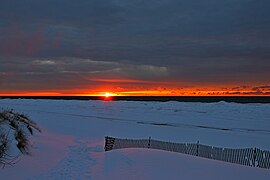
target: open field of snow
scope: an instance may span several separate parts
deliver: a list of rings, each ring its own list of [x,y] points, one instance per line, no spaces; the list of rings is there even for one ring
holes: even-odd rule
[[[270,170],[250,167],[185,155],[177,153],[146,149],[127,149],[104,152],[104,137],[109,136],[123,138],[141,138],[146,139],[150,136],[155,139],[166,141],[195,143],[199,140],[203,144],[224,147],[238,148],[257,147],[261,149],[270,150],[270,104],[242,104],[221,102],[217,103],[192,103],[170,102],[137,102],[113,101],[39,100],[19,100],[0,99],[0,108],[8,108],[26,114],[39,125],[42,130],[41,134],[36,133],[31,139],[32,143],[32,156],[22,156],[14,167],[7,167],[0,170],[0,179],[131,179],[239,179],[257,180],[270,179]]]

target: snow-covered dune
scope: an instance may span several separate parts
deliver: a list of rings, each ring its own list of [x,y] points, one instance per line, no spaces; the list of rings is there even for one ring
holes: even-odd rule
[[[270,104],[243,104],[219,102],[215,103],[192,103],[170,102],[146,102],[106,101],[46,100],[0,99],[0,108],[6,108],[25,113],[41,127],[43,133],[32,136],[32,156],[22,156],[14,167],[8,167],[0,170],[0,179],[128,179],[248,179],[270,179],[270,170],[250,167],[185,155],[177,153],[146,149],[127,149],[104,152],[104,136],[110,136],[124,138],[141,138],[145,139],[149,137],[165,141],[196,143],[199,139],[200,143],[221,147],[243,148],[250,147],[257,147],[261,149],[270,150]]]

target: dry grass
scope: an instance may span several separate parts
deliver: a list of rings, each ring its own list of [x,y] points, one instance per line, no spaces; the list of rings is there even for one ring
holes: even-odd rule
[[[28,138],[29,135],[33,135],[34,130],[40,132],[41,132],[40,128],[27,116],[24,114],[17,113],[12,110],[3,110],[5,111],[0,111],[0,163],[3,167],[7,164],[12,165],[17,158],[20,154],[29,154],[29,148],[30,144]],[[9,152],[14,144],[14,141],[16,145],[15,149],[16,148],[21,152],[17,155],[9,155]]]

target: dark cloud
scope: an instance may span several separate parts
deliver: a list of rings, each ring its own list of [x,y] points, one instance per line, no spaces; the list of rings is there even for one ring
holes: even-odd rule
[[[268,85],[264,85],[266,86],[261,86],[253,87],[252,90],[260,92],[265,91],[270,91],[270,86]]]
[[[240,86],[234,87],[230,90],[236,91],[239,90],[245,90],[249,88],[250,88],[250,86],[244,85]]]
[[[0,57],[2,64],[0,67],[0,73],[3,77],[1,78],[2,82],[1,89],[11,89],[15,88],[24,90],[37,89],[41,90],[45,88],[50,89],[81,88],[93,85],[102,84],[90,79],[114,78],[119,79],[135,79],[148,80],[165,79],[168,75],[168,69],[164,66],[158,66],[146,64],[141,64],[121,63],[110,61],[97,61],[89,59],[70,58],[66,57],[53,59],[55,58],[46,59],[42,58],[39,59],[35,58],[23,58],[11,57],[7,58]]]
[[[206,84],[268,84],[270,75],[270,33],[270,2],[266,0],[229,0],[225,1],[207,0],[203,1],[199,0],[186,1],[182,0],[82,0],[77,1],[69,0],[13,0],[11,1],[0,1],[0,62],[1,88],[7,86],[7,77],[32,83],[29,87],[42,81],[46,85],[53,87],[60,85],[64,86],[71,83],[68,79],[104,78],[108,77],[117,78],[128,78],[153,81],[169,81],[191,83],[195,85]],[[63,83],[57,83],[46,81],[46,77],[52,79],[56,77]],[[82,79],[78,85],[82,87],[84,83],[92,83]],[[19,88],[15,84],[8,82],[10,88]]]
[[[266,96],[270,95],[270,92],[263,92],[259,91],[253,92],[255,91],[251,91],[247,92],[231,92],[223,94],[225,95],[250,95],[257,96],[268,95]]]

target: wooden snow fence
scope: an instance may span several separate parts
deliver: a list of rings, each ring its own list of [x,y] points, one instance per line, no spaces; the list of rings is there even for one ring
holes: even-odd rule
[[[270,169],[270,151],[261,150],[257,148],[250,148],[236,149],[215,147],[206,145],[199,144],[199,142],[195,144],[189,143],[176,143],[160,141],[151,139],[152,138],[146,139],[122,139],[110,137],[106,136],[105,139],[105,145],[104,149],[107,151],[118,149],[129,148],[148,148],[168,151],[197,156],[210,159],[222,161],[239,164],[247,166],[263,168]]]

